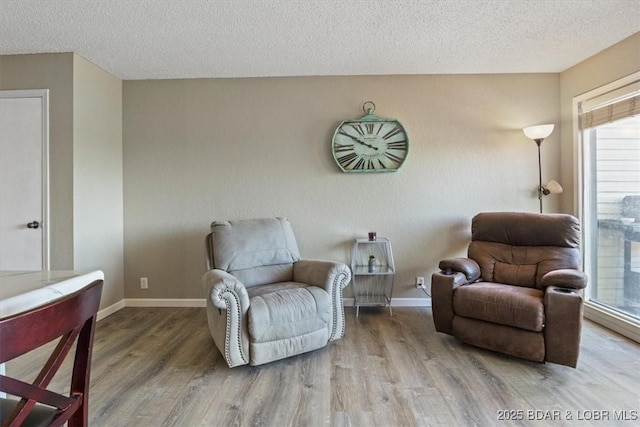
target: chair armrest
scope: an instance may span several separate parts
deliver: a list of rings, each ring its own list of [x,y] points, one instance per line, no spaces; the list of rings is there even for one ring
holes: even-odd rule
[[[332,303],[332,308],[333,314],[330,325],[330,333],[329,340],[331,341],[339,339],[344,335],[345,325],[342,289],[348,285],[351,279],[351,272],[349,268],[346,264],[338,262],[314,260],[301,260],[293,264],[293,281],[316,286],[325,290],[330,296]]]
[[[439,267],[444,274],[451,272],[458,272],[463,273],[468,281],[472,282],[480,278],[481,273],[479,265],[475,260],[468,258],[451,258],[440,260]]]
[[[315,260],[301,260],[293,264],[293,280],[297,282],[309,284],[320,287],[331,293],[335,284],[340,291],[349,284],[351,278],[351,274],[350,270],[346,264],[338,262]]]
[[[246,314],[250,304],[247,291],[243,283],[230,274],[222,270],[217,269],[213,269],[206,272],[202,279],[202,284],[208,299],[212,302],[214,306],[220,309],[229,309],[229,299],[231,295],[238,303],[242,314]]]
[[[202,285],[206,294],[207,302],[207,319],[212,338],[223,355],[229,367],[249,364],[249,343],[247,314],[250,304],[248,293],[243,283],[227,272],[217,269],[211,269],[202,277]]]
[[[453,294],[456,288],[469,283],[465,275],[460,272],[452,272],[448,274],[442,272],[432,273],[431,287],[432,313],[435,327],[438,332],[452,334],[452,322],[454,317],[453,304]]]
[[[573,269],[560,269],[549,272],[543,276],[540,283],[540,287],[544,289],[550,286],[554,286],[560,288],[583,289],[587,286],[587,275],[581,271]]]
[[[544,298],[545,316],[544,338],[545,344],[545,361],[576,367],[579,353],[583,314],[583,289],[573,289],[565,287],[548,286],[545,290]]]

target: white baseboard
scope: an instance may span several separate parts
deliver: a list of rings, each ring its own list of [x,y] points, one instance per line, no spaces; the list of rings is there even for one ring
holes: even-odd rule
[[[206,299],[125,299],[125,307],[206,307]]]
[[[590,320],[616,332],[636,342],[640,342],[640,322],[629,317],[608,309],[597,304],[587,302],[584,306],[584,317]]]
[[[97,317],[97,321],[99,321],[112,314],[120,310],[125,307],[125,300],[123,299],[116,303],[99,311]]]
[[[97,322],[120,310],[126,307],[206,307],[206,299],[123,299],[116,303],[99,311],[97,318]]]
[[[206,299],[124,299],[116,303],[99,311],[97,319],[99,321],[125,307],[206,307]],[[431,298],[393,298],[391,302],[391,307],[431,307]],[[343,303],[344,307],[352,307],[354,304],[354,298],[344,298]]]
[[[431,298],[393,298],[391,302],[391,307],[431,307]]]
[[[391,307],[431,307],[431,298],[392,298],[391,303]],[[348,307],[354,306],[354,298],[343,298],[343,306]]]

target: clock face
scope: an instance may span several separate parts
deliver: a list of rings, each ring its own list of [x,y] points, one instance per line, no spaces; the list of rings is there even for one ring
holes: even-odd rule
[[[398,170],[405,160],[408,153],[408,138],[402,125],[396,120],[381,120],[354,120],[344,121],[339,125],[334,134],[332,146],[333,155],[339,167],[345,172],[392,172]]]

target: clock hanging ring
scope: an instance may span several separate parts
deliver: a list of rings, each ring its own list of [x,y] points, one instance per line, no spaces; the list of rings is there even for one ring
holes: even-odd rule
[[[363,104],[364,116],[357,119],[351,119],[342,121],[335,131],[332,140],[332,154],[339,168],[344,172],[354,173],[371,172],[395,172],[403,165],[407,157],[409,148],[409,139],[405,129],[397,119],[383,118],[374,115],[375,103],[368,101]]]

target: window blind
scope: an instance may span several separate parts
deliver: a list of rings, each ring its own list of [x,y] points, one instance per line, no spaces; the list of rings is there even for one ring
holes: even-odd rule
[[[640,82],[634,82],[634,83],[604,95],[584,101],[581,105],[583,111],[580,115],[580,125],[581,129],[586,129],[596,127],[604,124],[613,122],[640,114]]]

